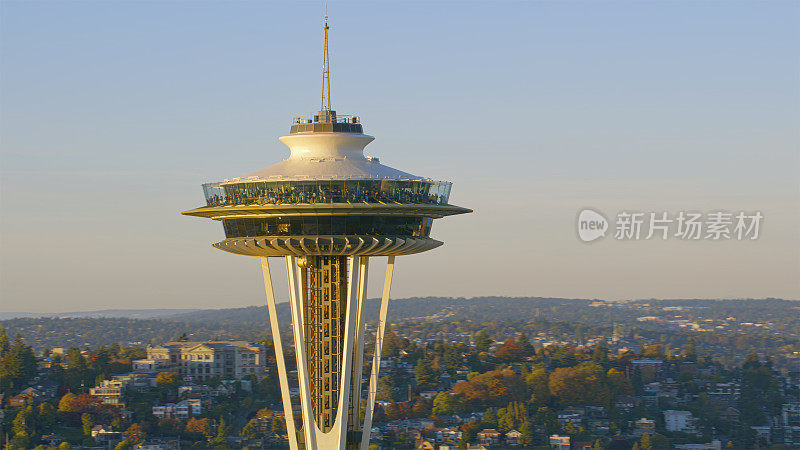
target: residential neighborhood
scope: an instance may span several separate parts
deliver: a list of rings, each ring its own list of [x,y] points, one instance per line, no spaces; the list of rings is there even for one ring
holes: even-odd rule
[[[751,353],[740,367],[725,367],[700,354],[692,341],[678,352],[667,352],[657,343],[612,351],[602,338],[589,345],[535,345],[524,333],[499,341],[480,330],[467,340],[417,342],[389,329],[384,341],[371,441],[374,448],[447,449],[549,448],[556,449],[662,449],[720,450],[724,448],[795,448],[800,446],[800,371],[775,370],[771,362]],[[288,442],[277,383],[274,355],[270,339],[260,342],[179,340],[137,348],[112,344],[95,349],[59,348],[36,354],[19,338],[10,341],[3,329],[3,421],[9,434],[8,448],[128,448],[167,449],[189,446],[200,448],[287,448]],[[294,414],[299,417],[299,390],[292,388]],[[290,384],[296,383],[296,371],[289,369]],[[366,375],[362,380],[364,395],[368,387]],[[22,364],[9,371],[14,362]]]

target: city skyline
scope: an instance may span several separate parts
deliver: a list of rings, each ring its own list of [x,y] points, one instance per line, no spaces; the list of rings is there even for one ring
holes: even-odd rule
[[[799,5],[659,3],[612,8],[582,4],[504,3],[496,5],[406,4],[391,8],[343,2],[329,6],[334,26],[332,88],[342,111],[357,111],[377,140],[367,149],[391,166],[456,182],[453,203],[467,203],[476,212],[458,221],[437,223],[436,233],[447,246],[399,263],[392,297],[509,295],[576,298],[800,298],[797,173],[800,63],[792,55],[799,41],[794,22]],[[197,180],[232,177],[288,155],[274,137],[285,133],[288,117],[316,109],[319,5],[203,4],[190,8],[180,4],[0,3],[2,70],[0,197],[0,310],[44,312],[134,307],[227,307],[264,304],[250,259],[224,258],[214,249],[195,245],[213,240],[220,231],[219,223],[189,226],[173,212],[198,198]],[[613,216],[618,211],[759,211],[765,216],[759,240],[716,242],[655,241],[623,242],[608,238],[589,245],[576,238],[575,217],[585,207]],[[522,230],[523,240],[498,242],[497,236]],[[377,283],[367,297],[379,297]]]

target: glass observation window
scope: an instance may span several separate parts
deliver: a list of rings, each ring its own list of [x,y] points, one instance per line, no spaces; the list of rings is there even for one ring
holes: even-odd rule
[[[316,180],[312,181],[271,181],[228,183],[208,183],[203,185],[207,206],[303,204],[332,203],[425,204],[447,204],[452,183],[444,181],[368,180]]]

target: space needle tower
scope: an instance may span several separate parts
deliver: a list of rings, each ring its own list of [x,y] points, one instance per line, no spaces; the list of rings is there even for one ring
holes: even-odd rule
[[[203,185],[206,205],[182,214],[222,221],[225,239],[212,245],[220,250],[261,259],[283,405],[291,449],[368,449],[395,256],[417,254],[443,245],[430,236],[433,220],[472,211],[448,203],[452,183],[417,176],[381,164],[377,158],[364,156],[364,148],[375,138],[364,133],[360,117],[341,115],[331,108],[327,16],[324,25],[322,92],[320,110],[311,116],[293,118],[289,134],[278,139],[291,150],[288,159],[236,178]],[[300,424],[294,417],[269,265],[270,257],[284,257],[288,276],[291,316],[300,398]],[[385,274],[369,386],[365,397],[361,389],[365,332],[364,313],[370,257],[389,257]]]

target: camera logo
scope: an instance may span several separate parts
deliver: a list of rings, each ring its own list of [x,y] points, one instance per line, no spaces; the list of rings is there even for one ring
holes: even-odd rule
[[[581,240],[585,242],[590,242],[605,236],[606,233],[609,227],[609,224],[605,217],[596,211],[589,209],[584,209],[578,214],[577,225],[578,235]]]

